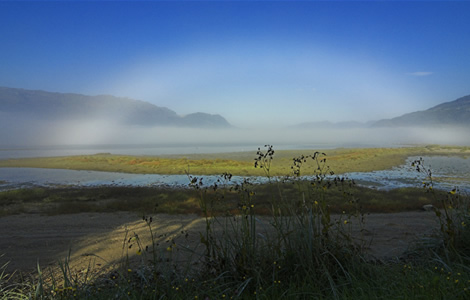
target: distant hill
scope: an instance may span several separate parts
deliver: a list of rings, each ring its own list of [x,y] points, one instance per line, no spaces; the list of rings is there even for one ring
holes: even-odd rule
[[[427,110],[409,113],[402,116],[390,119],[386,119],[378,121],[372,124],[372,127],[422,127],[445,126],[453,126],[466,127],[470,126],[470,95],[468,95],[453,101],[440,104]]]
[[[37,120],[60,121],[105,120],[115,121],[120,124],[127,125],[158,126],[195,127],[227,128],[232,126],[221,116],[198,112],[184,116],[179,116],[176,112],[164,107],[159,107],[144,101],[106,95],[90,96],[68,93],[58,93],[42,91],[0,87],[0,112],[22,116]]]

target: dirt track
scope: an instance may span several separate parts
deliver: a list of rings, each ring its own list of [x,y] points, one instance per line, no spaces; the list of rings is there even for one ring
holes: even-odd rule
[[[74,215],[44,216],[30,214],[0,217],[0,255],[5,254],[0,259],[0,265],[9,261],[8,270],[35,271],[38,261],[43,268],[47,266],[57,266],[57,261],[66,258],[70,249],[72,266],[77,267],[86,267],[91,258],[96,258],[96,263],[102,266],[107,265],[111,266],[120,261],[127,247],[123,247],[124,243],[135,231],[144,243],[149,243],[149,230],[142,218],[131,213],[83,213]],[[380,258],[388,258],[400,255],[405,251],[413,240],[426,234],[430,234],[437,225],[435,216],[433,212],[406,212],[389,214],[373,214],[366,216],[364,236],[370,243],[369,253]],[[153,217],[152,227],[160,245],[165,250],[171,239],[175,238],[177,245],[204,248],[200,243],[199,232],[203,231],[205,224],[203,219],[192,215],[157,215]],[[269,220],[264,220],[266,225]],[[131,254],[135,253],[134,247]]]

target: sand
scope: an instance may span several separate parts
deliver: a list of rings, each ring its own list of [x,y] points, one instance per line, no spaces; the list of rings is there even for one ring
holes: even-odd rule
[[[111,268],[122,262],[127,252],[137,261],[141,260],[145,255],[136,256],[137,246],[135,242],[130,250],[126,242],[137,233],[144,246],[150,244],[149,229],[142,217],[132,213],[120,212],[122,213],[87,213],[53,216],[45,216],[34,214],[13,215],[0,218],[0,256],[0,266],[9,261],[7,271],[35,272],[38,264],[44,269],[49,266],[58,267],[58,261],[63,261],[70,255],[70,263],[73,268],[86,268],[91,261],[98,268]],[[418,211],[410,212],[365,215],[365,228],[361,232],[357,226],[353,227],[354,235],[363,238],[368,246],[366,250],[371,256],[380,259],[389,259],[398,257],[406,251],[413,241],[430,234],[437,228],[437,219],[433,212]],[[160,214],[153,216],[152,229],[164,256],[166,248],[172,244],[172,239],[176,244],[176,248],[181,249],[188,247],[201,252],[205,248],[200,242],[199,232],[203,232],[205,227],[204,219],[194,215],[168,215]],[[269,218],[261,218],[258,228],[269,227]]]

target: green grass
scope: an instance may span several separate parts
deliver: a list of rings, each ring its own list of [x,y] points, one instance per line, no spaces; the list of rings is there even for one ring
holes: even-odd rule
[[[0,215],[8,215],[22,213],[38,213],[51,215],[81,213],[82,212],[102,212],[131,211],[141,213],[146,212],[180,214],[195,213],[198,209],[195,192],[190,190],[142,187],[101,187],[81,188],[71,187],[69,188],[45,188],[23,189],[4,191],[0,192]]]
[[[197,193],[193,190],[180,188],[132,187],[96,187],[82,188],[70,187],[68,188],[41,188],[10,190],[0,192],[0,216],[11,215],[22,213],[37,213],[49,215],[70,214],[86,212],[104,212],[129,211],[141,214],[145,212],[172,214],[201,214]],[[432,204],[438,207],[442,205],[429,194],[423,193],[422,188],[406,188],[384,191],[353,186],[347,191],[355,195],[355,199],[367,213],[385,213],[421,210],[424,204]],[[262,215],[270,215],[272,195],[272,188],[267,184],[253,185],[252,189],[255,193],[256,213]],[[224,201],[219,201],[212,213],[223,216],[227,211],[234,213],[241,211],[237,206],[239,194],[226,188]],[[332,212],[337,213],[351,209],[352,205],[344,202],[344,196],[343,191],[336,189],[329,189],[324,193],[329,200],[329,204]],[[295,199],[299,197],[298,187],[291,184],[282,184],[283,196],[287,198]],[[309,187],[310,182],[301,182],[301,186],[305,189]],[[207,194],[214,194],[213,190],[208,190]],[[446,192],[437,192],[444,196]]]

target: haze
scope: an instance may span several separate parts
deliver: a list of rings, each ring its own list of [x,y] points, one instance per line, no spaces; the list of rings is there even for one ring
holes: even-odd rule
[[[36,146],[52,146],[63,145],[67,146],[84,145],[123,145],[127,144],[142,145],[177,146],[227,146],[226,151],[236,151],[240,150],[253,151],[258,147],[268,144],[275,145],[275,149],[317,149],[343,147],[390,147],[412,145],[435,144],[469,145],[468,128],[310,128],[306,129],[292,128],[283,128],[267,129],[263,128],[201,129],[139,126],[125,126],[109,121],[98,120],[83,122],[68,121],[62,122],[53,122],[32,120],[15,116],[0,115],[2,119],[0,131],[0,148],[12,148]]]
[[[37,124],[26,139],[15,134],[30,122],[10,116],[1,117],[9,126],[1,129],[2,144],[150,143],[219,142],[244,143],[328,143],[345,144],[442,143],[465,144],[469,142],[464,130],[413,129],[408,131],[363,129],[297,130],[284,128],[304,122],[327,121],[369,121],[395,117],[406,113],[424,109],[470,94],[470,34],[470,2],[424,1],[304,1],[300,2],[242,1],[202,2],[198,1],[94,2],[25,2],[1,1],[0,6],[0,86],[91,95],[106,94],[142,100],[171,109],[182,115],[195,112],[203,112],[221,115],[238,128],[227,131],[190,130],[134,127],[125,128],[100,120],[83,124],[70,123],[64,124]]]

